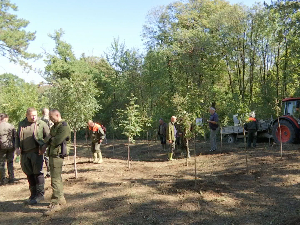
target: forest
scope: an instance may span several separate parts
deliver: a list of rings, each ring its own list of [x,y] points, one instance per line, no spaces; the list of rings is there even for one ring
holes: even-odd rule
[[[241,116],[250,111],[255,111],[258,118],[264,119],[280,115],[281,99],[291,96],[300,97],[299,83],[300,79],[299,67],[300,35],[300,5],[299,1],[278,0],[269,5],[255,4],[251,8],[238,4],[231,4],[222,0],[190,0],[186,2],[175,2],[164,7],[159,7],[149,11],[143,30],[143,38],[146,48],[144,52],[134,49],[128,49],[125,44],[116,39],[112,40],[110,50],[105,53],[105,57],[86,56],[83,52],[79,58],[75,56],[72,46],[63,37],[63,28],[56,30],[49,36],[55,44],[54,52],[45,52],[38,55],[27,51],[28,46],[35,38],[35,32],[24,31],[30,22],[19,18],[10,12],[18,8],[8,0],[0,2],[1,27],[0,40],[0,54],[27,69],[33,69],[27,60],[43,57],[46,65],[41,73],[46,82],[38,84],[27,83],[16,75],[7,73],[0,75],[0,112],[7,113],[12,123],[16,124],[24,118],[27,107],[45,108],[58,108],[75,132],[86,126],[86,121],[91,118],[107,126],[108,138],[113,133],[122,139],[120,111],[124,110],[132,99],[140,116],[142,131],[149,131],[154,137],[159,118],[164,118],[167,122],[172,115],[188,118],[191,122],[198,118],[207,118],[209,105],[216,107],[222,126],[233,124],[232,116],[237,113]]]

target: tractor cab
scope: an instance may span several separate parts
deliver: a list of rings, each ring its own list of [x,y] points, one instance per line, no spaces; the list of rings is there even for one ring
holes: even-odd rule
[[[278,143],[282,142],[283,143],[293,143],[298,140],[300,139],[300,113],[299,109],[300,105],[300,98],[286,98],[282,100],[283,110],[283,115],[281,116],[273,122],[272,135],[274,140]]]
[[[299,119],[300,113],[300,98],[287,98],[282,100],[284,114],[282,115],[287,116],[292,116],[297,119]]]

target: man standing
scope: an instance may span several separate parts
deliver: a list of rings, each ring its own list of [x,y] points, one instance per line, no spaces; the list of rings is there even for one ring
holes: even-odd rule
[[[168,158],[171,162],[173,160],[173,156],[175,148],[176,135],[177,131],[175,127],[176,118],[177,117],[173,116],[172,115],[171,120],[168,125],[168,128],[166,137],[168,141],[170,144],[170,152],[168,154]]]
[[[47,108],[43,108],[42,111],[43,117],[42,115],[41,120],[45,122],[48,125],[49,129],[53,126],[53,122],[50,120],[49,115],[49,109]],[[46,176],[44,177],[48,178],[50,177],[50,173],[49,158],[45,152],[44,157],[45,163],[47,170]]]
[[[247,121],[244,126],[245,130],[248,131],[248,137],[247,144],[249,149],[251,146],[252,141],[253,143],[253,148],[257,147],[256,146],[257,135],[258,125],[257,120],[255,118],[255,114],[253,111],[252,114],[251,112]]]
[[[44,199],[44,175],[42,170],[43,168],[43,155],[39,155],[39,151],[41,147],[45,144],[44,138],[49,135],[49,128],[47,124],[43,121],[38,119],[36,109],[32,108],[28,108],[26,114],[26,118],[19,123],[18,129],[16,137],[16,148],[21,151],[21,165],[23,172],[27,175],[27,179],[29,184],[29,188],[31,193],[30,197],[23,203],[31,205],[36,204]]]
[[[99,124],[95,123],[91,120],[89,120],[88,123],[88,137],[89,135],[92,141],[92,145],[91,150],[93,154],[93,163],[101,163],[103,162],[102,158],[102,154],[100,148],[101,143],[102,141],[105,137],[104,131],[103,130]]]
[[[9,179],[8,183],[13,183],[14,181],[14,170],[13,163],[15,147],[15,136],[16,132],[14,127],[12,124],[8,123],[9,118],[7,114],[1,114],[0,131],[0,185],[3,185],[5,180],[5,162],[7,162],[7,167],[8,171]]]
[[[167,124],[162,120],[164,119],[159,119],[158,135],[160,138],[161,143],[162,147],[162,148],[165,152],[166,146],[166,134]]]
[[[67,147],[67,143],[71,136],[71,130],[67,122],[62,119],[59,111],[54,109],[50,111],[50,119],[55,124],[51,127],[50,134],[46,139],[46,143],[40,152],[41,156],[48,148],[49,163],[50,167],[51,185],[53,192],[51,198],[51,202],[49,206],[49,210],[44,213],[44,215],[48,216],[53,214],[61,209],[61,205],[65,205],[66,201],[64,197],[62,177],[61,176],[64,157],[66,157],[68,153]]]
[[[210,113],[210,119],[208,121],[210,129],[210,143],[211,147],[210,151],[214,151],[217,150],[216,137],[218,125],[218,116],[214,107],[210,107],[209,111]]]

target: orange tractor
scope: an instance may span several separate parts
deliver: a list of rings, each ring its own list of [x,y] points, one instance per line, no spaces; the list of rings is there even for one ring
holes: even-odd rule
[[[282,100],[284,112],[283,114],[284,115],[279,117],[279,123],[278,125],[278,120],[273,121],[272,135],[275,142],[280,143],[278,142],[282,141],[282,143],[293,143],[300,139],[300,117],[299,119],[300,113],[299,109],[300,105],[300,98],[286,98]],[[281,134],[281,141],[280,139],[280,133]]]

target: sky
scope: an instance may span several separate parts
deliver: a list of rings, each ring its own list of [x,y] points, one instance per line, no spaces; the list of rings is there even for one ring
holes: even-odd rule
[[[62,28],[65,33],[61,39],[72,45],[75,54],[78,58],[83,52],[87,56],[103,56],[108,50],[113,40],[118,38],[120,42],[125,44],[128,49],[135,48],[143,51],[143,45],[142,36],[143,26],[146,22],[146,15],[153,9],[157,7],[175,2],[175,0],[98,0],[89,0],[85,1],[73,0],[53,0],[49,1],[33,0],[9,0],[18,6],[18,12],[12,12],[20,18],[26,19],[30,22],[26,29],[28,31],[36,31],[36,39],[29,44],[28,52],[41,53],[45,52],[53,54],[54,42],[47,34],[53,34],[55,30]],[[0,74],[7,73],[11,73],[16,75],[28,82],[38,83],[44,80],[39,74],[32,72],[27,73],[23,72],[21,67],[10,62],[5,58],[0,55]],[[264,2],[260,0],[228,0],[232,4],[240,3],[250,7],[257,2]],[[42,59],[31,63],[33,67],[43,69],[45,65]],[[272,0],[265,0],[269,4]]]

